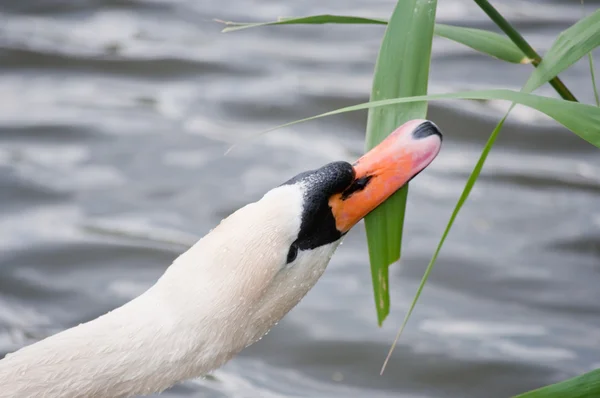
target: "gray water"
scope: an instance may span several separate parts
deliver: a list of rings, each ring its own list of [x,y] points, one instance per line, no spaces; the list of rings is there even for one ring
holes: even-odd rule
[[[0,7],[0,353],[4,354],[63,329],[94,318],[140,294],[158,278],[175,257],[229,213],[297,173],[334,160],[355,160],[362,152],[366,113],[350,113],[278,130],[239,145],[225,157],[223,153],[234,143],[271,126],[367,100],[375,59],[384,28],[379,26],[274,27],[224,34],[215,19],[241,21],[271,20],[283,16],[331,13],[388,17],[394,1],[244,1],[4,0]],[[316,287],[270,334],[208,378],[183,383],[163,393],[167,397],[505,397],[600,367],[600,160],[597,150],[539,113],[520,106],[512,113],[473,193],[456,222],[430,280],[384,376],[378,371],[466,180],[488,135],[507,107],[506,102],[432,102],[429,116],[446,133],[442,152],[430,167],[411,183],[402,262],[391,267],[392,313],[381,329],[376,324],[363,223],[350,233]],[[532,70],[530,66],[507,65],[451,42],[436,38],[431,71],[430,93],[493,87],[519,88]],[[501,9],[540,51],[547,50],[556,35],[583,15],[579,1],[503,1]],[[465,0],[440,0],[437,21],[481,28],[494,28],[472,2]],[[582,101],[593,102],[587,60],[560,76]],[[592,1],[585,11],[597,8]]]

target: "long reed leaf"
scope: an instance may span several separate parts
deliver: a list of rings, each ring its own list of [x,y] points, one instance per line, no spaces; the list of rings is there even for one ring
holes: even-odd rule
[[[484,54],[512,63],[529,63],[530,61],[523,53],[510,39],[497,33],[480,29],[470,28],[441,24],[435,24],[434,35],[451,40],[469,47]],[[256,23],[250,23],[222,22],[229,26],[224,28],[222,32],[231,32],[244,29],[276,25],[307,24],[387,24],[387,20],[381,19],[350,16],[324,14],[304,17],[291,18],[281,18],[275,21]]]
[[[228,21],[217,21],[223,23],[228,26],[221,31],[223,32],[231,32],[251,28],[278,25],[303,24],[376,24],[386,25],[388,21],[384,19],[367,18],[352,16],[348,16],[325,14],[311,16],[301,17],[280,18],[276,21],[272,21],[255,23],[244,23]]]
[[[462,44],[482,53],[507,62],[514,63],[527,64],[532,61],[508,38],[497,33],[481,29],[460,27],[456,26],[441,24],[436,24],[435,29],[435,35],[446,38]]]
[[[598,92],[595,75],[595,70],[592,51],[588,55],[589,66],[590,72],[591,82],[593,90],[596,106],[600,107],[600,96]]]
[[[468,197],[474,185],[480,174],[484,164],[493,146],[504,123],[513,107],[512,105],[505,115],[501,120],[493,131],[485,145],[476,165],[469,177],[461,195],[453,211],[441,238],[420,282],[419,286],[401,326],[394,340],[381,369],[381,373],[383,373],[394,349],[413,311],[427,281],[439,254],[444,243],[457,216]]]
[[[291,122],[271,128],[262,132],[263,133],[284,127],[328,116],[349,112],[377,107],[388,106],[403,103],[453,99],[474,100],[504,100],[527,106],[543,113],[550,117],[593,145],[600,148],[600,108],[585,104],[506,89],[495,89],[493,90],[479,90],[411,97],[399,98],[364,103],[346,107]]]
[[[371,101],[410,96],[425,95],[427,91],[436,6],[436,1],[426,0],[400,0],[395,7],[383,37],[374,72],[371,95]],[[388,266],[400,259],[404,214],[408,189],[408,185],[393,195],[365,218],[365,222],[378,323],[380,326],[388,314],[390,306],[389,299]],[[401,124],[413,119],[426,117],[428,103],[424,101],[394,105],[390,107],[369,109],[365,141],[367,150],[377,145]]]

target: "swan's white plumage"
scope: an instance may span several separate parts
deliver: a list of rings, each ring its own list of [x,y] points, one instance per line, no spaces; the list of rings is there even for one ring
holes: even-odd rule
[[[237,353],[260,338],[291,309],[295,306],[316,282],[325,269],[339,241],[300,253],[293,263],[286,266],[287,253],[300,228],[304,188],[297,184],[281,186],[270,191],[260,200],[238,210],[174,261],[157,283],[143,294],[119,308],[94,320],[65,331],[20,350],[0,362],[0,398],[25,398],[124,397],[161,391],[179,381],[200,376],[220,366]]]
[[[16,352],[0,362],[0,398],[73,398],[77,397],[118,398],[161,391],[180,381],[202,375],[220,366],[241,350],[261,337],[300,301],[321,276],[340,241],[340,236],[430,163],[441,148],[441,134],[435,125],[425,120],[413,120],[402,125],[352,166],[344,162],[334,162],[318,170],[302,174],[269,192],[259,201],[241,208],[174,261],[157,283],[139,297],[117,309],[94,320],[50,337]],[[299,251],[296,259],[287,265],[288,253],[293,242]]]

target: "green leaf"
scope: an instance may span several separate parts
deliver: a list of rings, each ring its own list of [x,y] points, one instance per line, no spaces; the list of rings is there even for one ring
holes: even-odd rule
[[[435,24],[434,34],[440,37],[446,38],[467,46],[480,52],[505,61],[513,63],[529,63],[530,61],[514,43],[506,37],[496,33],[485,30],[440,24]],[[230,32],[250,28],[277,25],[302,24],[387,24],[387,20],[361,17],[323,14],[314,16],[282,18],[276,21],[256,23],[240,23],[219,21],[228,25],[222,32]]]
[[[393,12],[382,41],[375,68],[372,87],[371,100],[375,101],[384,99],[427,94],[427,89],[435,15],[437,2],[429,0],[399,0]],[[368,215],[365,221],[378,322],[380,326],[389,313],[388,266],[400,258],[404,214],[408,189],[408,184],[392,196]],[[388,107],[369,109],[366,136],[366,151],[377,145],[399,126],[412,119],[425,118],[427,111],[427,103],[422,101],[414,103],[406,103]]]
[[[596,105],[596,106],[600,107],[600,98],[597,87],[596,82],[595,75],[595,71],[593,57],[592,53],[591,51],[588,55],[589,64],[591,81],[595,99]]]
[[[550,385],[531,391],[516,396],[513,398],[595,398],[600,397],[600,368],[592,371],[564,381],[562,382]]]
[[[394,340],[382,367],[381,374],[385,369],[393,351],[413,311],[432,270],[443,245],[457,216],[468,197],[474,185],[480,174],[484,164],[493,146],[504,123],[514,106],[511,106],[505,115],[498,124],[490,136],[474,169],[470,175],[465,186],[448,222],[441,239],[437,246],[433,256],[428,265],[422,278],[419,286],[407,313],[399,330]]]
[[[595,70],[593,57],[593,53],[591,51],[587,54],[588,56],[588,65],[589,65],[591,81],[595,100],[596,106],[600,107],[600,95],[599,95],[596,83],[595,74]],[[581,0],[582,11],[584,16],[585,16],[584,0]]]
[[[600,45],[600,10],[597,10],[561,33],[548,51],[544,56],[543,60],[529,78],[523,90],[523,91],[530,92],[536,89],[565,70],[591,51]]]
[[[493,32],[479,29],[459,27],[450,25],[436,24],[435,29],[435,35],[446,38],[465,45],[484,54],[512,63],[516,63],[527,64],[531,62],[515,44],[511,40],[506,37]]]
[[[284,127],[328,116],[365,109],[405,103],[451,99],[486,100],[504,100],[527,106],[543,113],[550,117],[593,145],[600,148],[600,108],[590,105],[511,90],[505,89],[497,89],[493,90],[479,90],[411,97],[390,99],[353,105],[281,125],[265,130],[263,133]]]
[[[222,31],[224,32],[229,32],[251,28],[277,25],[300,24],[326,24],[330,23],[339,24],[387,24],[387,20],[381,19],[366,18],[350,16],[343,16],[337,15],[323,14],[314,16],[300,17],[280,18],[276,21],[263,22],[259,23],[242,23],[226,21],[219,21],[229,26]]]

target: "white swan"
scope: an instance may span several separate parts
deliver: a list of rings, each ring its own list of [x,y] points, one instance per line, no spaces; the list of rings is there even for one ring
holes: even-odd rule
[[[362,218],[423,169],[435,158],[441,147],[441,134],[435,125],[425,120],[413,120],[400,127],[383,142],[352,165],[345,162],[334,162],[316,170],[303,173],[266,193],[259,201],[246,205],[225,219],[213,230],[175,260],[158,281],[139,297],[98,318],[54,335],[8,355],[0,363],[0,398],[19,398],[128,397],[162,391],[180,381],[200,376],[222,365],[240,351],[260,338],[303,298],[320,277],[345,233]]]

